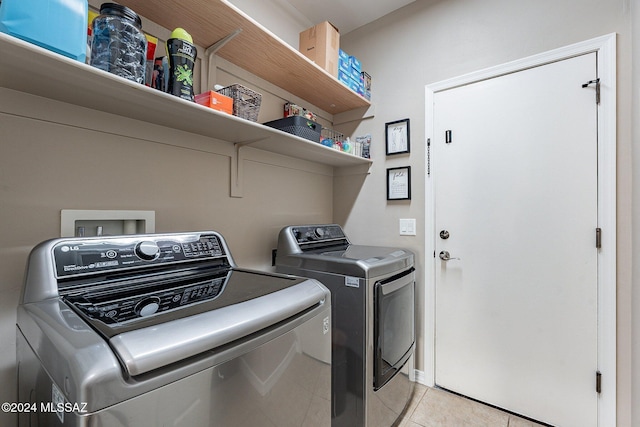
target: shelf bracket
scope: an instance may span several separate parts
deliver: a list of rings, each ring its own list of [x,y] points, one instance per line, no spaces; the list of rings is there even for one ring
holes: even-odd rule
[[[368,107],[359,108],[341,113],[335,114],[333,117],[333,125],[335,126],[352,122],[359,122],[365,119],[369,119],[375,117],[375,107],[376,106],[372,105]]]
[[[234,31],[216,42],[205,49],[204,55],[206,60],[204,62],[207,66],[207,80],[205,86],[203,90],[213,90],[213,84],[210,84],[212,79],[211,76],[211,71],[213,67],[212,60],[214,57],[215,53],[235,37],[243,31],[240,27]]]
[[[231,184],[230,193],[231,197],[239,198],[243,197],[243,187],[244,175],[243,170],[245,157],[243,148],[253,143],[269,139],[270,137],[260,138],[238,142],[234,143],[234,150],[231,158],[230,173],[230,186]]]
[[[245,146],[250,145],[254,143],[266,140],[271,138],[271,136],[267,136],[267,137],[258,138],[249,140],[242,141],[238,141],[234,143],[234,145],[241,146]]]
[[[240,27],[233,32],[219,40],[205,49],[205,56],[209,56],[214,54],[226,44],[243,31]]]

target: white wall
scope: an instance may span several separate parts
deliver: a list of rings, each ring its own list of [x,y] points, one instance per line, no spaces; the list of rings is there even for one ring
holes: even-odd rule
[[[632,325],[632,226],[631,195],[633,182],[640,184],[640,176],[632,181],[631,95],[631,14],[629,0],[483,0],[419,0],[341,38],[341,48],[362,60],[363,68],[373,76],[373,101],[376,109],[374,119],[345,125],[349,133],[363,134],[369,132],[373,135],[372,155],[374,164],[360,191],[349,191],[349,178],[336,177],[334,185],[334,219],[346,225],[346,231],[354,241],[408,247],[419,255],[418,266],[422,267],[427,256],[424,252],[424,177],[425,172],[424,91],[425,85],[614,32],[618,34],[618,176],[618,234],[618,350],[618,426],[640,425],[631,423],[631,408],[640,406],[637,396],[633,406],[631,398],[632,374],[635,381],[640,383],[640,371],[631,369]],[[412,168],[412,202],[386,202],[384,188],[386,168],[410,164]],[[384,150],[384,123],[409,117],[411,121],[411,155],[386,157]],[[398,235],[398,218],[418,218],[418,237],[406,237]],[[424,369],[422,351],[423,341],[421,337],[418,342],[418,369]],[[419,298],[423,299],[424,269],[418,268],[421,278]],[[420,323],[418,331],[420,338],[424,332]],[[640,165],[637,152],[635,164]]]
[[[301,14],[289,3],[285,0],[272,0],[266,1],[244,0],[229,0],[229,2],[258,22],[282,40],[290,45],[295,49],[298,49],[299,43],[299,32],[316,24]]]

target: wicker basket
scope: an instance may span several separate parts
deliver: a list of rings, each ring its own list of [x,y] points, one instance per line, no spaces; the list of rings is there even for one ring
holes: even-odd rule
[[[218,93],[233,98],[233,115],[245,119],[255,122],[257,122],[261,101],[261,94],[239,84],[234,84],[217,90]]]

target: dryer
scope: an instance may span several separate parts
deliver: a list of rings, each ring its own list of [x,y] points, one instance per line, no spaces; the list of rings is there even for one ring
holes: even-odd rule
[[[358,245],[351,243],[340,226],[336,224],[286,226],[279,233],[276,261],[276,272],[314,278],[330,289],[332,304],[332,427],[388,427],[400,418],[412,397],[415,341],[415,283],[414,254],[410,251],[400,248]]]

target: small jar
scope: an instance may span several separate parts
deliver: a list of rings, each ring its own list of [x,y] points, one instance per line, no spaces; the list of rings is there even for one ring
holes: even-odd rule
[[[132,10],[124,6],[114,3],[102,3],[100,10],[100,15],[94,19],[92,25],[93,31],[91,49],[90,65],[144,85],[145,73],[147,41],[142,29],[142,23],[140,17]]]

